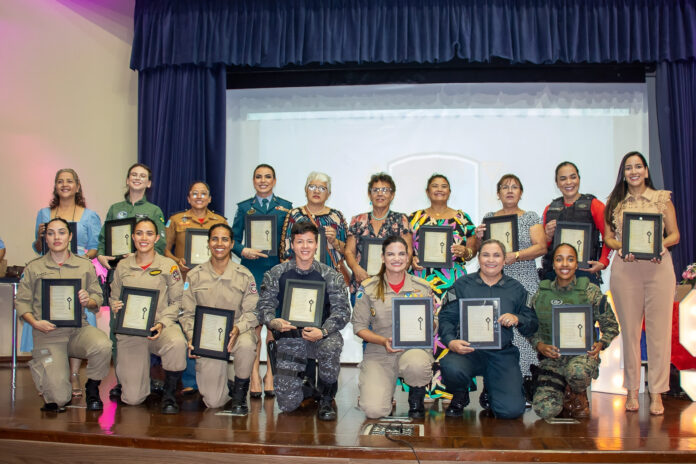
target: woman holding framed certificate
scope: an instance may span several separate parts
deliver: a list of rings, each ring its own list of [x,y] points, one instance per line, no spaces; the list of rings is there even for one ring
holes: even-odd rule
[[[377,418],[389,415],[392,408],[392,400],[397,378],[402,378],[409,387],[409,418],[424,418],[424,400],[427,385],[432,379],[433,300],[433,291],[427,281],[406,273],[410,260],[407,241],[397,235],[391,235],[382,244],[382,265],[378,274],[365,280],[357,293],[352,319],[354,333],[367,343],[360,366],[359,387],[360,391],[359,406],[369,418]],[[396,349],[392,346],[416,346],[420,340],[421,347]],[[394,326],[399,328],[394,339]]]
[[[143,218],[136,223],[133,234],[136,252],[118,263],[111,288],[111,310],[120,317],[114,327],[119,355],[116,364],[116,374],[122,385],[121,399],[125,404],[140,405],[150,393],[150,353],[160,356],[166,376],[160,410],[165,414],[177,414],[179,410],[174,394],[182,373],[186,367],[187,342],[177,322],[183,293],[183,283],[180,271],[174,261],[156,253],[154,247],[159,235],[156,223],[151,218]],[[147,336],[129,335],[134,330]]]
[[[111,343],[104,332],[88,324],[81,307],[93,311],[98,310],[102,302],[102,292],[93,266],[88,259],[74,255],[69,250],[71,235],[68,222],[60,217],[49,220],[44,230],[48,250],[47,254],[30,262],[25,269],[17,291],[16,301],[17,315],[33,327],[33,343],[32,360],[29,364],[37,387],[45,402],[42,411],[65,412],[64,406],[72,399],[72,392],[68,357],[88,360],[87,371],[88,380],[85,386],[86,406],[88,410],[99,410],[103,408],[98,389],[101,380],[109,374]]]
[[[590,413],[587,391],[593,378],[597,378],[600,364],[599,352],[606,349],[619,332],[619,327],[610,304],[599,288],[586,277],[576,277],[578,262],[577,250],[569,244],[560,244],[552,251],[553,265],[556,275],[555,281],[543,280],[531,303],[539,321],[539,329],[529,340],[539,353],[540,362],[533,402],[534,412],[543,419],[556,417],[562,412],[567,416],[578,418],[588,417]],[[599,323],[601,338],[593,342],[594,324]]]
[[[661,393],[669,390],[670,340],[672,325],[672,308],[676,281],[669,248],[679,243],[680,237],[674,206],[670,199],[671,192],[654,189],[645,158],[638,152],[629,152],[622,159],[615,186],[609,197],[605,214],[605,244],[618,251],[618,256],[613,260],[610,285],[623,335],[624,359],[624,387],[629,391],[625,407],[629,412],[639,410],[639,393],[641,355],[640,344],[642,323],[645,319],[648,361],[648,384],[650,395],[650,413],[656,415],[664,414]],[[652,250],[653,259],[648,260],[636,260],[635,252]],[[646,217],[642,221],[640,215],[634,220],[626,221],[624,216],[631,213],[643,213]],[[623,247],[622,241],[626,242],[630,249]]]
[[[97,213],[87,208],[83,188],[76,172],[68,167],[57,171],[54,181],[53,196],[48,207],[40,209],[37,215],[35,230],[35,240],[32,244],[33,250],[42,255],[49,251],[44,248],[46,224],[52,218],[60,217],[73,224],[76,235],[77,248],[76,254],[92,259],[97,256],[98,238],[101,227],[101,221]],[[82,393],[79,375],[81,360],[76,358],[70,360],[73,396],[80,397]],[[20,350],[26,352],[33,350],[31,325],[25,323],[23,329]],[[91,311],[85,311],[89,325],[96,327],[96,314]]]

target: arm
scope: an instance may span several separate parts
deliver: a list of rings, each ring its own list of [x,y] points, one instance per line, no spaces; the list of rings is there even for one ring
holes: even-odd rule
[[[544,339],[540,335],[538,331],[538,326],[532,335],[527,337],[527,339],[532,347],[538,351],[538,343],[545,343]],[[534,310],[536,315],[536,304],[538,293],[531,298],[530,307]]]
[[[89,211],[90,213],[86,224],[88,232],[86,256],[91,259],[95,258],[98,254],[99,236],[101,229],[101,220],[96,212],[89,210],[85,210],[85,212]]]
[[[324,322],[322,326],[329,334],[342,330],[346,325],[350,318],[350,309],[347,289],[342,274],[332,269],[324,275],[327,285],[327,290],[329,298],[331,311],[329,316]]]
[[[544,230],[546,243],[547,245],[547,249],[551,247],[553,240],[555,232],[556,224],[556,220],[553,220],[547,223],[547,213],[550,205],[547,205],[544,210],[542,217],[542,223]]]
[[[122,283],[119,266],[117,266],[113,274],[113,279],[111,284],[111,288],[109,305],[114,309],[114,305],[118,302],[120,302],[122,287]]]
[[[172,253],[172,249],[174,246],[176,239],[176,227],[171,217],[170,217],[165,230],[165,245],[164,256],[168,257],[174,261],[179,265],[181,265],[181,261]]]
[[[237,321],[235,321],[235,325],[238,329],[240,334],[252,330],[259,325],[259,318],[257,314],[257,308],[259,300],[259,297],[254,279],[250,272],[248,274],[248,279],[242,291],[244,292],[241,303],[241,315]]]
[[[183,290],[184,285],[181,277],[181,273],[177,266],[177,268],[166,274],[165,276],[167,288],[167,306],[160,312],[158,307],[155,323],[161,323],[164,328],[171,326],[178,320],[180,310],[182,302]]]
[[[592,200],[591,207],[591,212],[594,225],[604,238],[605,224],[604,215],[605,205],[596,198]],[[598,272],[608,267],[609,263],[609,254],[612,249],[603,243],[600,256],[599,261],[587,261],[590,265],[589,272]]]
[[[604,345],[601,349],[605,349],[619,333],[620,329],[611,306],[606,297],[596,285],[590,284],[586,291],[587,296],[593,308],[593,320],[598,322],[601,334],[599,341]]]
[[[155,244],[155,251],[161,255],[165,255],[164,254],[166,243],[164,223],[164,217],[162,212],[160,208],[155,205],[153,215],[156,216],[151,218],[157,226],[157,230],[159,235],[159,240]]]
[[[443,299],[443,305],[438,315],[438,334],[442,343],[448,347],[450,342],[459,338],[459,315],[458,300],[454,289],[452,287],[445,295]]]
[[[369,277],[367,273],[360,265],[357,260],[356,254],[357,252],[357,240],[355,235],[349,235],[346,240],[345,252],[344,254],[345,260],[348,265],[353,273],[355,279],[357,283],[361,283],[361,282]]]
[[[234,239],[234,243],[232,249],[233,253],[241,258],[242,256],[244,232],[244,221],[245,213],[239,204],[234,217],[232,227]]]
[[[545,236],[543,226],[540,224],[534,224],[530,229],[530,235],[532,243],[532,246],[520,251],[517,260],[533,260],[544,255],[547,251],[547,247],[545,241]]]
[[[272,320],[276,318],[276,310],[279,304],[278,294],[279,292],[278,278],[274,278],[273,268],[264,274],[263,281],[261,286],[257,308],[258,317],[261,322],[269,327]]]
[[[106,216],[104,224],[101,227],[98,238],[97,258],[101,265],[107,269],[111,269],[109,262],[108,264],[109,259],[113,259],[113,256],[105,256],[105,226],[106,222],[113,219],[112,208],[113,210],[113,204],[109,209]]]
[[[665,229],[667,236],[663,240],[663,248],[668,248],[679,243],[680,239],[680,234],[677,223],[675,207],[671,201],[667,199],[666,208],[663,214],[664,218]]]
[[[32,244],[32,248],[36,253],[41,254],[43,240],[45,232],[45,228],[44,223],[48,221],[44,212],[48,208],[43,208],[38,211],[36,219],[35,230],[35,240]],[[50,218],[50,209],[48,215]]]
[[[186,337],[190,344],[192,342],[194,321],[195,319],[195,308],[197,303],[195,297],[194,290],[197,286],[198,281],[196,272],[189,272],[187,275],[187,280],[182,295],[182,304],[181,302],[183,313],[179,318],[179,322]]]
[[[290,237],[292,226],[295,222],[292,216],[292,209],[286,216],[284,221],[280,239],[279,248],[279,252],[278,256],[281,262],[286,261],[291,258]]]
[[[535,311],[527,306],[527,291],[516,281],[512,281],[518,285],[514,285],[517,287],[517,294],[514,300],[516,306],[514,313],[518,319],[518,323],[517,327],[521,335],[525,337],[528,337],[535,333],[538,329],[538,320]]]
[[[96,313],[103,303],[103,295],[101,286],[98,279],[93,265],[89,262],[86,278],[86,291],[90,300],[86,307]]]

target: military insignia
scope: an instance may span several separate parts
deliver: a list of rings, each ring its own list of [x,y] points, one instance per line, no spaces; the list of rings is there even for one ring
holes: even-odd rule
[[[256,211],[253,207],[247,211],[248,212],[246,213],[250,215],[255,213]]]
[[[148,271],[150,275],[155,276],[161,274],[162,271],[158,269],[155,269],[155,270]]]
[[[127,212],[125,211],[121,211],[117,213],[117,218],[122,219],[126,218],[127,216]]]
[[[169,228],[171,224],[171,220],[168,220],[166,224],[165,223],[165,227]]]
[[[177,282],[180,280],[181,280],[181,274],[179,270],[178,266],[174,265],[170,270],[170,273],[173,279]]]
[[[163,225],[165,222],[164,218],[161,216],[160,215],[159,220],[160,220]]]
[[[181,221],[183,223],[187,223],[188,221],[188,217],[186,216],[182,216]]]
[[[364,287],[361,285],[358,289],[356,293],[356,299],[360,299],[364,295],[364,291],[365,291]]]
[[[254,283],[250,283],[249,288],[249,293],[252,294],[256,294],[257,292],[256,284]]]
[[[562,305],[563,303],[563,301],[559,299],[553,299],[552,301],[551,299],[551,304],[554,305]]]
[[[188,281],[184,283],[184,291],[188,290],[188,289],[190,286],[189,282]]]
[[[135,215],[136,219],[143,219],[149,217],[145,214],[137,214]]]
[[[280,206],[276,206],[275,209],[278,210],[282,211],[286,213],[288,213],[290,210],[279,205]]]

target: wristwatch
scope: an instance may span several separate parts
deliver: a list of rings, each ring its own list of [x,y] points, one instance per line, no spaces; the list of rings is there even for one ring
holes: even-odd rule
[[[326,338],[328,336],[328,332],[327,329],[322,328],[321,330],[322,334],[322,338]]]

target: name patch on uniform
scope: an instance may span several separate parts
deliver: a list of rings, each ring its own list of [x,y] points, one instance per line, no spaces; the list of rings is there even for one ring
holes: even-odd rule
[[[256,284],[254,283],[250,283],[249,288],[249,293],[254,294],[258,293],[257,292]]]
[[[554,305],[562,305],[563,303],[563,301],[559,299],[553,299],[552,301],[551,299],[551,304]]]
[[[161,274],[162,271],[158,269],[154,270],[151,270],[149,273],[150,275],[155,276]]]
[[[170,273],[173,279],[178,282],[179,281],[181,280],[181,275],[178,266],[174,265],[170,270]]]
[[[135,215],[136,219],[142,219],[147,218],[147,215],[145,214],[137,214]]]
[[[127,212],[125,211],[121,211],[117,213],[117,218],[122,219],[127,217]]]

